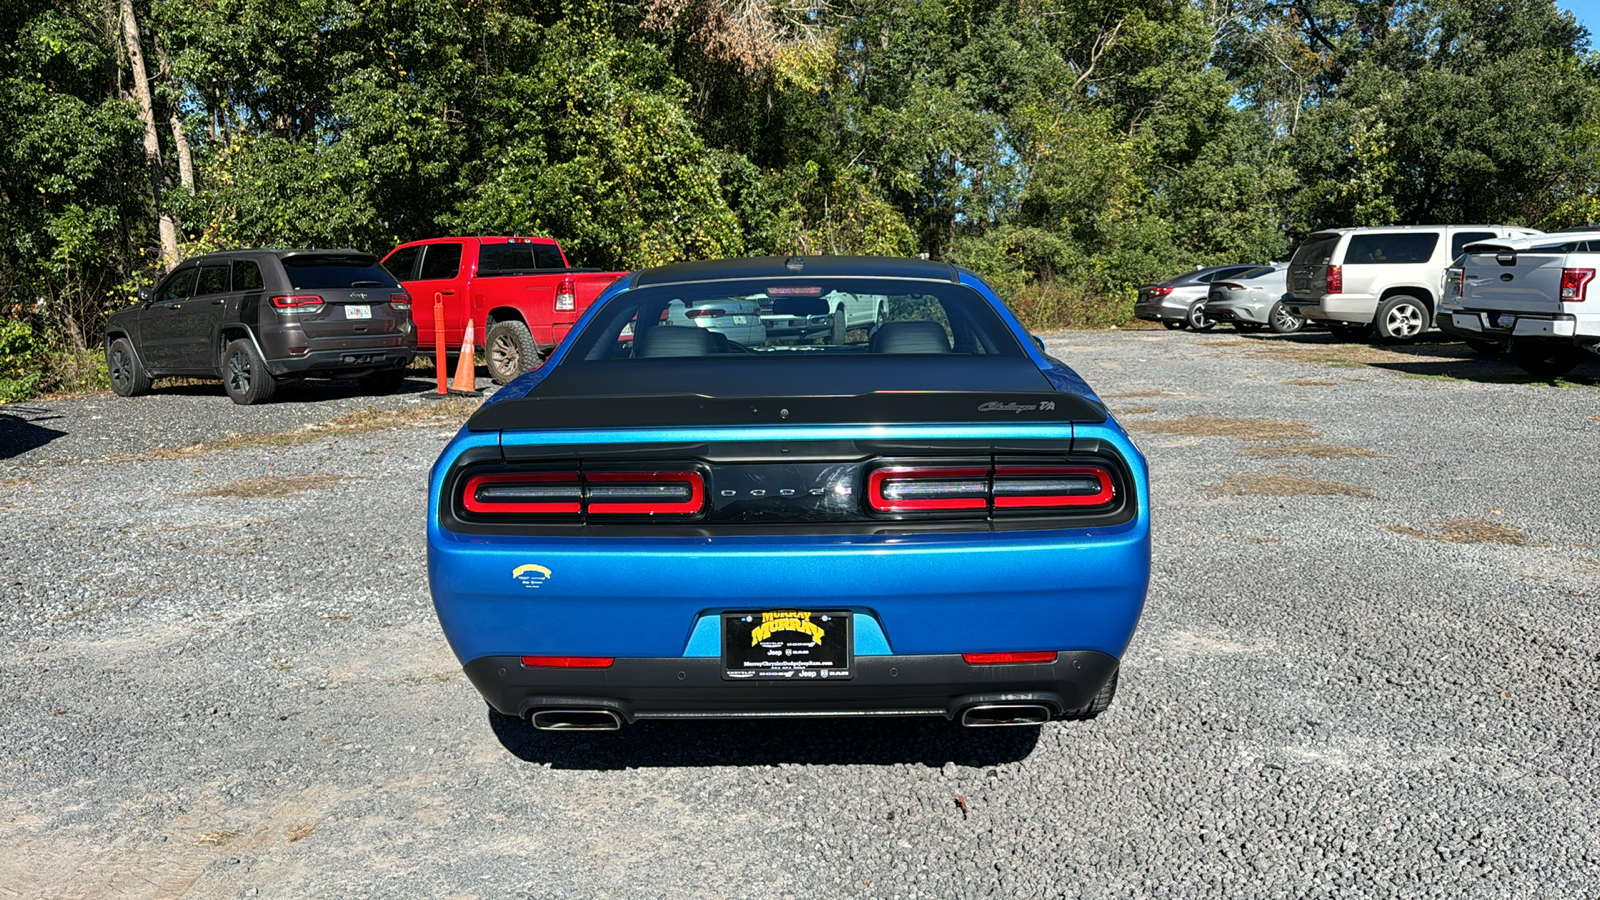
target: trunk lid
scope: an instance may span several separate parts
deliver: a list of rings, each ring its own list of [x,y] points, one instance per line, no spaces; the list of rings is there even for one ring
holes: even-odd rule
[[[1521,314],[1555,315],[1563,311],[1560,295],[1561,278],[1567,255],[1561,252],[1520,250],[1492,245],[1476,244],[1470,246],[1461,265],[1462,270],[1460,306],[1466,311],[1503,312]]]

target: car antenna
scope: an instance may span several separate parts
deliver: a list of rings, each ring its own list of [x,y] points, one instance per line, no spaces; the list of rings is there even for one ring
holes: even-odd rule
[[[799,256],[791,256],[785,261],[785,266],[791,273],[798,273],[802,271],[804,264],[804,259]]]

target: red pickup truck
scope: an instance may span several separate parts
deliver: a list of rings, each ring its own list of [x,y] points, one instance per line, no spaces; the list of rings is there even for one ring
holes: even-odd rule
[[[458,353],[469,317],[474,323],[474,348],[483,350],[490,376],[501,385],[539,364],[564,337],[595,298],[624,272],[604,272],[571,268],[558,242],[546,237],[437,237],[400,245],[383,258],[382,265],[402,283],[413,298],[413,312],[420,352],[430,352],[434,346],[435,298],[443,304],[447,352]]]

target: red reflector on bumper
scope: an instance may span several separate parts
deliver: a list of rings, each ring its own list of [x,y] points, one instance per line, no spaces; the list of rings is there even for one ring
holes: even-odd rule
[[[1030,663],[1054,663],[1057,658],[1057,651],[1025,651],[1021,652],[963,653],[963,659],[967,664],[976,665]]]
[[[523,656],[520,661],[526,667],[571,668],[609,668],[613,663],[614,657],[536,656]]]

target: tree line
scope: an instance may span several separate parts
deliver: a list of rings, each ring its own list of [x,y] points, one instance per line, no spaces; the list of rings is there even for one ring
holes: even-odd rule
[[[1032,325],[1112,324],[1129,316],[1133,286],[1198,264],[1282,260],[1299,237],[1320,226],[1490,221],[1555,229],[1596,221],[1600,139],[1600,69],[1585,30],[1550,0],[658,0],[0,0],[0,399],[93,376],[102,320],[183,255],[237,246],[350,246],[382,253],[400,241],[452,233],[547,234],[561,239],[578,265],[629,269],[682,259],[769,253],[922,254],[971,266],[991,279]]]

